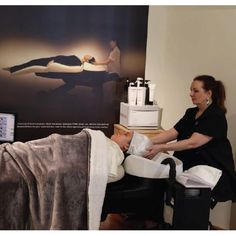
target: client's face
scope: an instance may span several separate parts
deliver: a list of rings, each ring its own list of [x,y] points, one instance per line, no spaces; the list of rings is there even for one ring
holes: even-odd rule
[[[127,151],[129,147],[132,137],[132,132],[125,132],[127,133],[122,133],[114,134],[111,136],[111,140],[112,140],[117,143],[120,147],[122,151]]]

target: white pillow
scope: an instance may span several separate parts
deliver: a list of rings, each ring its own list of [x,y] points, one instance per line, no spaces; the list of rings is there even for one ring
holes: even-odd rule
[[[222,174],[222,171],[216,168],[210,166],[204,165],[198,165],[184,171],[179,177],[178,175],[177,181],[184,185],[186,187],[209,187],[212,189],[213,189],[219,180]]]

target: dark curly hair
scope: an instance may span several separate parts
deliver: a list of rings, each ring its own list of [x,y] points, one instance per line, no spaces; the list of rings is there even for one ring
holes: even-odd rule
[[[221,80],[216,80],[213,76],[207,75],[199,75],[192,80],[195,81],[201,81],[203,84],[203,89],[206,91],[212,90],[212,98],[213,102],[217,104],[223,111],[225,114],[227,111],[225,104],[226,96],[225,87]]]

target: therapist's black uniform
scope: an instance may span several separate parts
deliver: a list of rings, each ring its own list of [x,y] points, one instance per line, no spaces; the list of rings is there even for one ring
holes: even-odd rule
[[[196,107],[187,109],[185,115],[177,123],[174,127],[178,133],[177,141],[178,141],[190,138],[193,133],[195,132],[212,137],[212,140],[204,145],[195,149],[174,152],[174,156],[182,161],[184,170],[185,170],[197,165],[208,165],[222,170],[222,175],[220,179],[215,187],[212,192],[212,198],[217,202],[219,201],[236,200],[236,174],[234,168],[234,163],[231,145],[227,137],[227,121],[224,113],[216,104],[212,103],[204,112],[201,116],[196,119],[195,118],[198,108]]]

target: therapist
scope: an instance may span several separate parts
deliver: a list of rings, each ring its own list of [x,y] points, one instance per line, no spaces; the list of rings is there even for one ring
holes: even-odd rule
[[[95,65],[107,65],[108,67],[108,72],[111,73],[115,73],[119,75],[120,75],[121,70],[120,66],[121,67],[120,50],[117,40],[113,39],[112,39],[109,44],[110,46],[110,52],[108,58],[104,61],[100,61],[91,62]]]
[[[225,89],[222,82],[209,75],[201,75],[193,79],[190,90],[190,96],[195,107],[187,109],[184,116],[178,121],[174,127],[156,136],[152,139],[153,145],[148,149],[148,153],[144,156],[149,159],[151,159],[159,152],[174,151],[173,155],[182,161],[184,170],[185,170],[197,165],[208,165],[222,170],[222,176],[212,192],[212,196],[216,202],[221,201],[236,200],[236,176],[234,168],[234,163],[231,145],[227,137],[227,121],[225,116],[226,112],[225,101]],[[170,141],[177,140],[178,141],[169,143]]]

